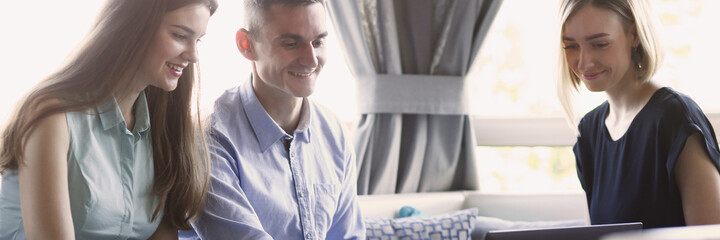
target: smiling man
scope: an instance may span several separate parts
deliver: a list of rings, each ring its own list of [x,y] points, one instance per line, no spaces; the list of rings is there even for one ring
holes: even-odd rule
[[[227,91],[215,102],[215,111],[211,117],[209,143],[212,165],[211,185],[205,212],[193,225],[198,236],[204,239],[364,239],[364,227],[356,199],[356,167],[353,150],[338,120],[327,110],[307,98],[313,92],[317,77],[325,61],[326,16],[324,0],[245,0],[245,27],[237,31],[236,42],[240,53],[252,63],[252,76],[241,86]]]

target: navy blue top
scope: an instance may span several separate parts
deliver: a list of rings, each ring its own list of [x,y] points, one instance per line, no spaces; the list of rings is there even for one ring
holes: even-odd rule
[[[656,91],[649,101],[633,120],[625,134],[618,141],[613,141],[604,122],[610,106],[606,101],[584,116],[579,125],[580,135],[573,149],[577,160],[577,169],[579,178],[586,195],[592,224],[600,224],[630,222],[643,222],[644,228],[649,228],[685,225],[680,193],[674,178],[674,167],[688,137],[694,133],[702,134],[708,155],[717,169],[720,161],[720,153],[714,131],[709,121],[696,103],[687,96],[666,87]]]

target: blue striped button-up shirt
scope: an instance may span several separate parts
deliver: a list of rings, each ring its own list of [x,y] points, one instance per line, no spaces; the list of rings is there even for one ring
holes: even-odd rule
[[[215,111],[211,117],[209,145],[212,158],[212,169],[211,186],[204,214],[193,225],[198,235],[204,239],[364,239],[364,227],[356,198],[356,168],[352,146],[347,139],[339,121],[327,110],[306,98],[303,102],[302,117],[293,135],[286,134],[271,118],[256,97],[250,80],[237,88],[226,91],[215,103]],[[182,232],[181,237],[194,234]]]

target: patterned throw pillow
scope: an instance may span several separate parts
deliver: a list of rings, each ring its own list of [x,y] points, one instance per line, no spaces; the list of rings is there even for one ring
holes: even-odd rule
[[[471,233],[474,226],[477,213],[477,209],[466,209],[446,214],[429,217],[412,217],[395,219],[385,218],[375,218],[369,217],[365,218],[367,240],[437,240],[443,239],[456,240],[462,240],[471,239]]]

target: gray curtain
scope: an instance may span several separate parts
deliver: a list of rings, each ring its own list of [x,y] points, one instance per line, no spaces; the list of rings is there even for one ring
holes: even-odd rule
[[[469,116],[468,86],[466,77],[502,0],[330,0],[328,4],[328,9],[350,68],[357,80],[358,109],[361,114],[354,141],[358,164],[358,194],[377,194],[461,190],[474,190],[478,188],[476,175],[475,140]]]

